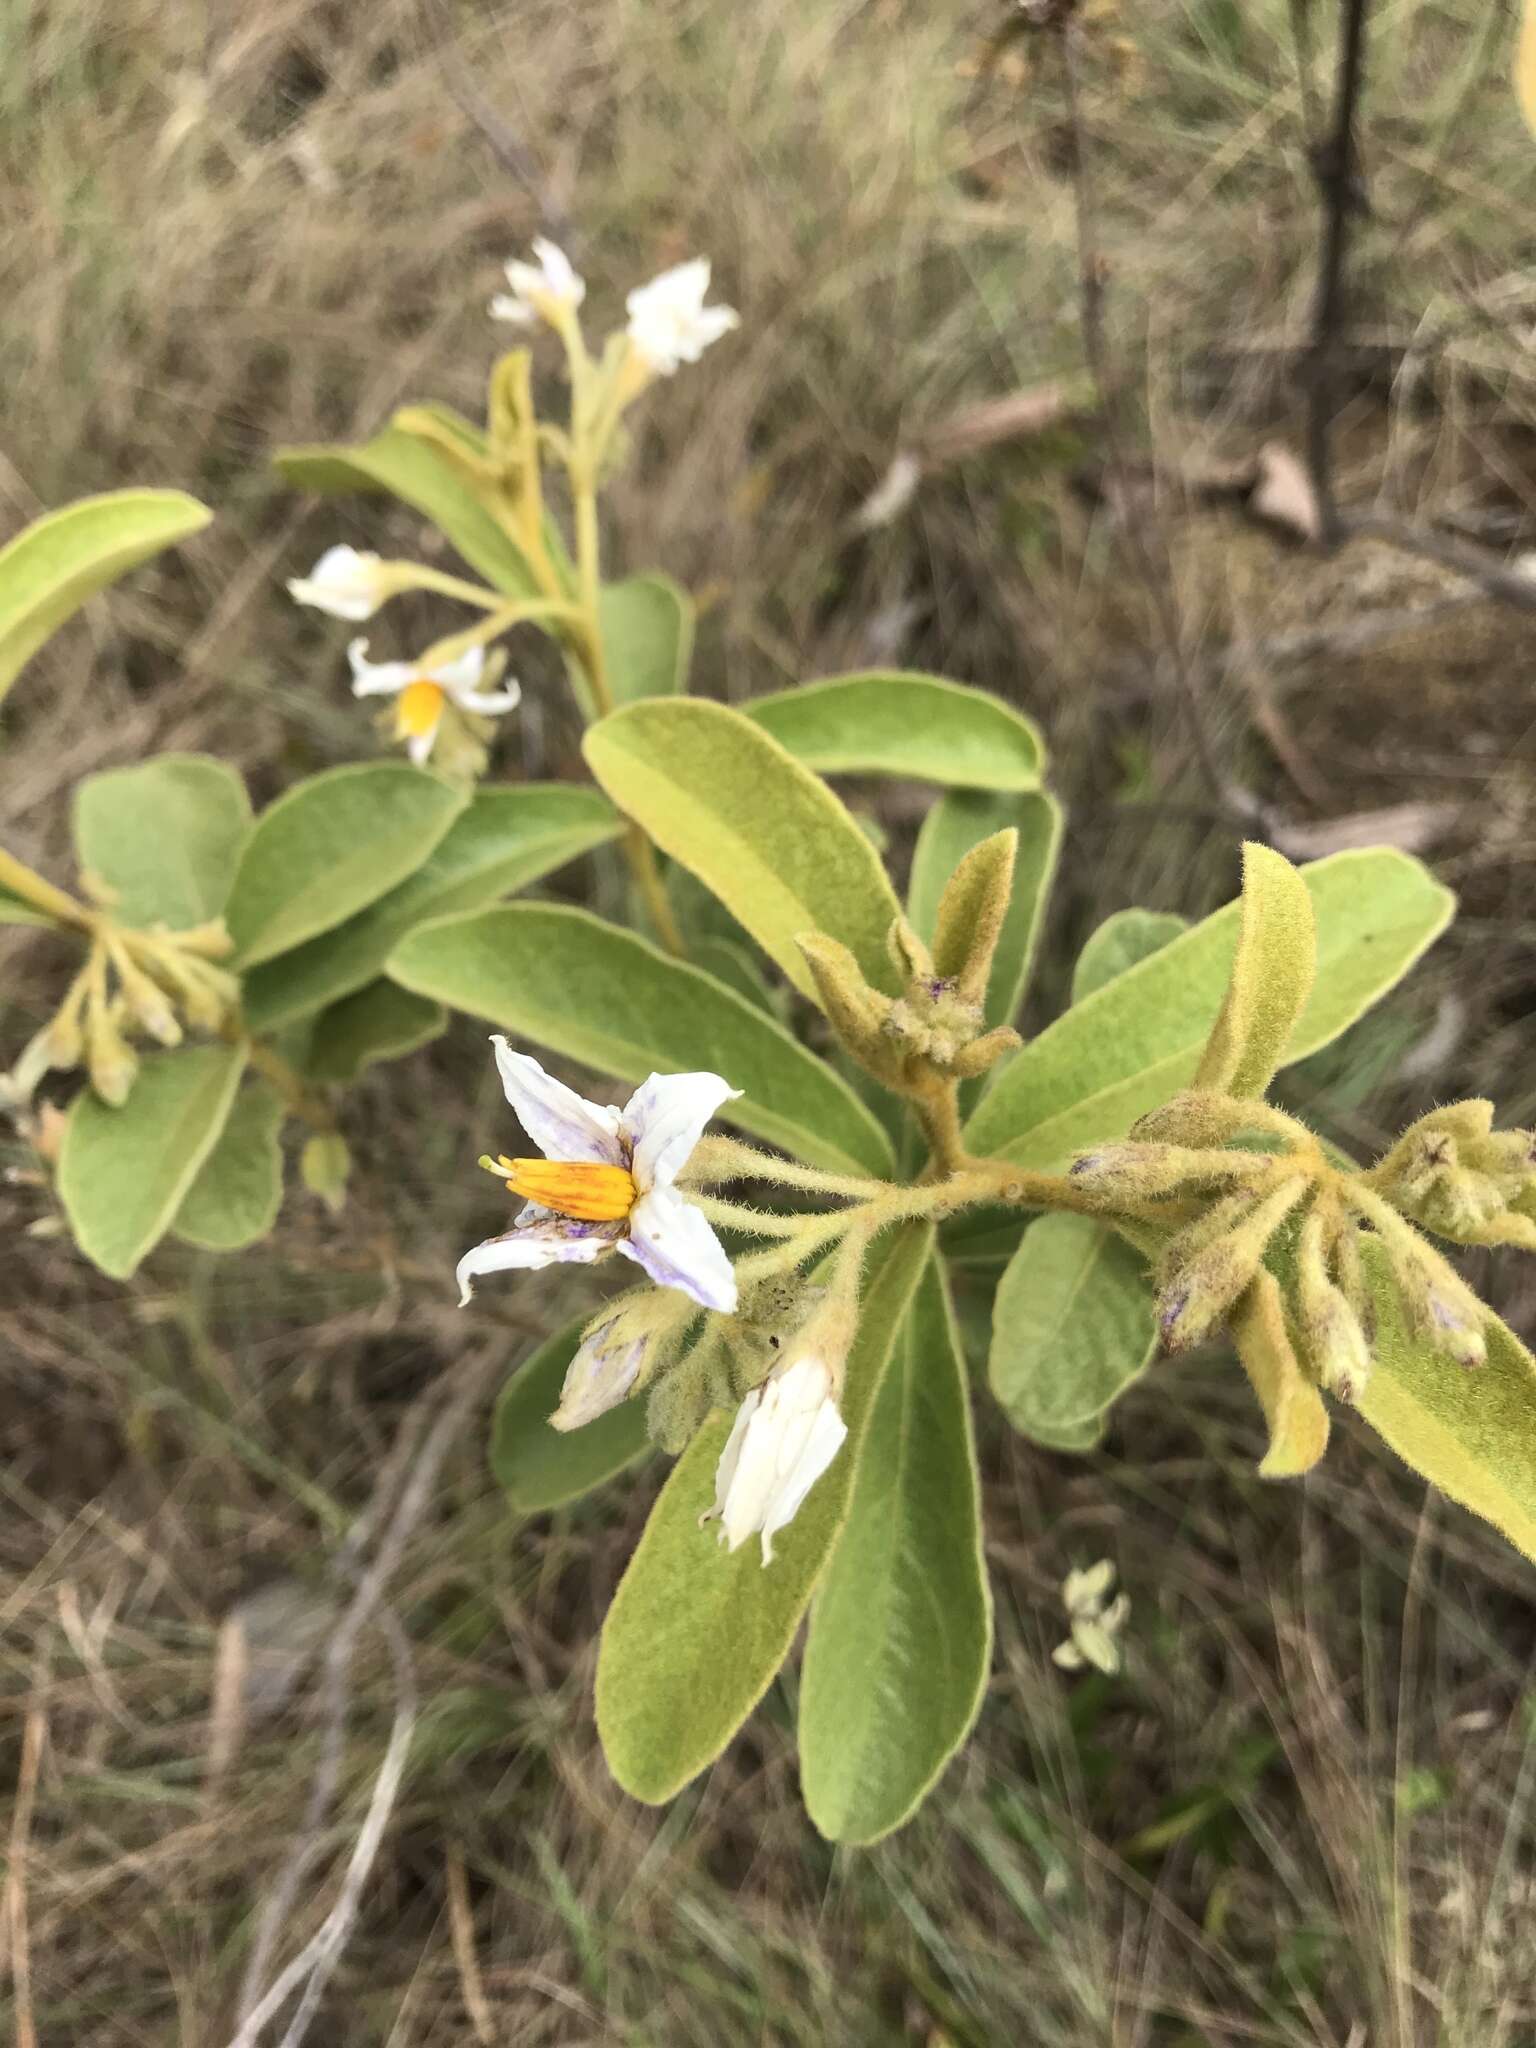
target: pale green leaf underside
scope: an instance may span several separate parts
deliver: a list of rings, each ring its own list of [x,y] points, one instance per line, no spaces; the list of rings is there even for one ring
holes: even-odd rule
[[[676,698],[649,700],[620,710],[588,730],[583,747],[594,775],[619,808],[637,820],[654,842],[710,888],[798,988],[814,999],[814,988],[795,939],[818,930],[848,945],[872,985],[896,994],[896,976],[885,941],[900,910],[875,849],[830,789],[750,720],[716,703]]]
[[[77,1243],[86,1256],[112,1277],[127,1277],[168,1228],[226,1123],[246,1061],[244,1048],[205,1044],[152,1055],[144,1060],[130,1096],[121,1109],[110,1108],[88,1089],[77,1098],[68,1117],[59,1163],[58,1191]]]
[[[1237,942],[1239,907],[1234,901],[1073,1007],[1012,1060],[969,1121],[966,1142],[977,1154],[1002,1156],[1030,1169],[1058,1168],[1078,1149],[1123,1134],[1133,1121],[1191,1083],[1227,985]],[[1449,921],[1455,900],[1418,861],[1391,848],[1337,854],[1302,870],[1316,917],[1318,960],[1317,982],[1285,1054],[1285,1064],[1304,1057],[1338,1036],[1402,977]]]
[[[548,1419],[558,1403],[563,1380],[587,1318],[580,1317],[549,1339],[508,1376],[495,1410],[489,1456],[492,1470],[516,1512],[530,1514],[547,1511],[580,1497],[638,1460],[650,1447],[645,1424],[645,1397],[625,1401],[580,1429],[566,1432],[551,1428]]]
[[[1363,1244],[1376,1312],[1372,1370],[1360,1399],[1361,1412],[1399,1456],[1457,1502],[1487,1519],[1529,1558],[1536,1561],[1536,1362],[1510,1329],[1490,1312],[1484,1324],[1488,1360],[1481,1368],[1466,1370],[1412,1335],[1378,1244]]]
[[[177,1212],[171,1229],[177,1237],[208,1250],[226,1252],[240,1249],[265,1237],[275,1222],[282,1200],[282,1154],[279,1136],[286,1113],[284,1102],[266,1082],[257,1079],[238,1093],[219,1138],[201,1166]]]
[[[900,1826],[922,1801],[969,1731],[979,1708],[991,1653],[991,1604],[981,1542],[980,1507],[966,1378],[938,1260],[929,1260],[899,1337],[870,1420],[843,1531],[815,1598],[803,1667],[798,1723],[802,1787],[810,1817],[825,1837],[847,1843],[870,1844]]]
[[[928,811],[918,834],[908,892],[908,912],[915,929],[927,942],[932,940],[944,884],[969,850],[996,832],[1013,827],[1019,835],[1010,908],[994,957],[985,1010],[988,1027],[1014,1021],[1026,990],[1059,853],[1063,821],[1061,805],[1044,791],[1013,794],[968,789],[948,792]]]
[[[506,905],[432,923],[407,937],[389,959],[390,976],[416,992],[468,1012],[602,1072],[636,1084],[655,1072],[713,1070],[744,1092],[723,1106],[720,1116],[808,1161],[845,1171],[890,1173],[890,1148],[876,1119],[831,1070],[755,1004],[691,965],[671,959],[637,936],[572,907],[527,903]]]
[[[1152,1363],[1158,1339],[1144,1261],[1120,1236],[1094,1219],[1060,1213],[1042,1216],[1028,1227],[997,1288],[988,1374],[993,1393],[1017,1429],[1054,1447],[1074,1448],[1108,1408]]]
[[[694,608],[686,593],[668,577],[648,573],[601,586],[599,614],[607,665],[607,680],[615,702],[621,704],[653,696],[674,694],[686,689],[694,635]]]
[[[400,762],[367,762],[333,769],[298,784],[259,816],[244,851],[225,913],[241,968],[250,968],[344,922],[418,869],[466,806],[467,796],[426,772]]]
[[[1082,1002],[1122,974],[1154,954],[1190,929],[1188,920],[1178,915],[1132,907],[1111,914],[1094,930],[1082,948],[1074,968],[1071,991],[1072,1003]]]
[[[822,773],[883,773],[979,789],[1023,791],[1039,787],[1044,759],[1043,743],[1035,725],[991,694],[938,677],[911,671],[873,671],[821,679],[747,704],[746,713],[806,765]]]
[[[243,783],[232,769],[208,756],[165,755],[139,765],[91,775],[77,785],[74,800],[74,841],[80,869],[104,880],[116,893],[112,914],[123,923],[143,927],[162,922],[173,928],[188,928],[215,918],[224,908],[251,825],[251,808]]]
[[[417,511],[443,534],[467,564],[494,588],[510,595],[535,595],[537,586],[523,555],[449,460],[430,445],[395,427],[389,427],[361,446],[315,445],[284,448],[273,457],[275,466],[290,484],[322,494],[377,493],[391,494]]]
[[[380,975],[393,948],[413,927],[439,916],[480,908],[527,885],[616,836],[622,827],[616,813],[600,792],[575,785],[551,783],[481,787],[421,865],[404,881],[344,923],[249,974],[245,982],[244,1009],[252,1030],[265,1034],[369,984]]]
[[[871,1256],[858,1336],[848,1366],[842,1405],[849,1437],[794,1519],[777,1537],[774,1562],[765,1568],[756,1539],[727,1554],[698,1517],[713,1506],[715,1470],[733,1418],[717,1412],[697,1432],[663,1488],[609,1610],[600,1645],[596,1685],[596,1719],[607,1762],[618,1783],[636,1799],[663,1803],[718,1756],[763,1695],[786,1655],[843,1522],[870,1412],[931,1244],[928,1230],[907,1225],[878,1241]]]
[[[0,700],[30,656],[91,596],[156,553],[204,528],[214,515],[200,502],[176,490],[126,489],[83,499],[32,522],[0,550]]]
[[[442,1006],[382,978],[325,1009],[315,1020],[302,1065],[308,1077],[329,1084],[350,1084],[367,1066],[409,1053],[439,1037],[447,1029],[447,1016]]]

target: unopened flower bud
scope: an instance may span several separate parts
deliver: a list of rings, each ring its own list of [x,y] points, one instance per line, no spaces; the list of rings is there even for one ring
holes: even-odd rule
[[[818,932],[800,935],[796,942],[805,958],[826,1015],[843,1047],[878,1079],[895,1080],[900,1073],[903,1057],[886,1030],[893,1008],[892,998],[869,986],[852,951],[838,941]]]
[[[86,1061],[91,1085],[98,1096],[112,1107],[121,1107],[130,1093],[138,1071],[138,1060],[123,1035],[113,1010],[97,1005],[92,1011],[86,1027],[85,1040]]]
[[[636,1385],[647,1348],[646,1337],[626,1335],[620,1317],[609,1317],[586,1332],[566,1371],[558,1406],[550,1418],[552,1428],[567,1432],[590,1423],[629,1397]]]
[[[300,1176],[306,1189],[320,1198],[334,1215],[344,1207],[351,1166],[351,1154],[345,1139],[336,1131],[315,1132],[306,1141],[300,1154]]]
[[[1256,1275],[1273,1234],[1308,1191],[1308,1182],[1295,1175],[1256,1203],[1237,1226],[1205,1248],[1169,1278],[1157,1302],[1158,1323],[1165,1347],[1174,1352],[1203,1340],[1217,1326]]]
[[[987,1072],[1001,1059],[1020,1047],[1023,1042],[1019,1033],[1011,1027],[999,1026],[959,1049],[952,1059],[951,1070],[958,1080],[974,1078]]]
[[[936,973],[952,979],[961,998],[979,1006],[985,1002],[994,955],[1010,908],[1018,835],[1013,827],[989,836],[970,849],[951,875],[942,894],[936,918],[933,958]]]
[[[1323,1387],[1348,1404],[1357,1403],[1370,1372],[1371,1358],[1365,1331],[1350,1302],[1329,1275],[1321,1220],[1314,1209],[1304,1221],[1298,1242],[1296,1307],[1300,1310],[1301,1337]]]
[[[1486,1343],[1482,1327],[1484,1311],[1478,1300],[1441,1257],[1427,1243],[1391,1243],[1385,1244],[1409,1319],[1419,1334],[1435,1348],[1468,1369],[1481,1366],[1486,1360]],[[1410,1235],[1407,1225],[1402,1226],[1405,1237]]]
[[[1082,1194],[1101,1195],[1109,1207],[1117,1200],[1149,1200],[1185,1189],[1252,1177],[1264,1164],[1252,1155],[1193,1149],[1181,1146],[1125,1140],[1078,1155],[1067,1170]]]
[[[720,1539],[733,1551],[753,1533],[760,1534],[764,1566],[772,1562],[774,1535],[794,1517],[813,1484],[825,1472],[848,1434],[835,1400],[833,1367],[817,1353],[804,1349],[776,1370],[743,1401],[717,1467],[715,1506],[704,1519],[721,1519]]]

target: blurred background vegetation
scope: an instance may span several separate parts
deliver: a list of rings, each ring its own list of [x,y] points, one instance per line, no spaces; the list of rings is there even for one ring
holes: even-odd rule
[[[543,227],[567,243],[608,317],[631,282],[704,251],[743,331],[654,395],[610,501],[609,562],[669,568],[706,606],[695,686],[733,699],[840,668],[900,661],[996,689],[1042,721],[1071,822],[1030,1018],[1060,1007],[1082,939],[1127,902],[1198,915],[1233,891],[1243,806],[1296,858],[1387,836],[1424,854],[1463,897],[1460,923],[1390,1004],[1289,1080],[1291,1105],[1361,1149],[1446,1096],[1491,1093],[1508,1124],[1536,1116],[1532,626],[1434,564],[1364,541],[1328,558],[1250,516],[1258,450],[1298,445],[1318,212],[1306,148],[1329,90],[1336,8],[1277,0],[1095,1],[1080,24],[1080,122],[1069,121],[1058,42],[997,0],[593,1],[589,3],[14,0],[0,18],[0,532],[79,494],[134,482],[184,485],[215,506],[217,524],[94,607],[38,657],[8,702],[0,813],[8,844],[61,878],[76,778],[169,747],[229,757],[261,797],[358,746],[337,628],[281,594],[331,540],[416,554],[424,537],[400,507],[300,499],[267,466],[278,442],[363,437],[410,397],[476,408],[497,340],[484,315],[503,260]],[[1262,1485],[1258,1413],[1218,1348],[1159,1367],[1121,1403],[1103,1449],[1076,1461],[1028,1447],[981,1405],[997,1665],[977,1736],[913,1826],[873,1853],[830,1852],[794,1797],[791,1674],[719,1765],[664,1813],[630,1805],[606,1778],[590,1721],[594,1639],[660,1465],[557,1515],[514,1526],[485,1468],[483,1419],[497,1376],[581,1300],[580,1282],[509,1291],[472,1322],[451,1312],[450,1264],[493,1216],[474,1158],[504,1121],[474,1024],[357,1092],[355,1199],[339,1221],[294,1197],[272,1244],[223,1264],[169,1245],[125,1288],[27,1227],[47,1212],[18,1145],[0,1199],[5,1392],[0,1419],[0,1842],[8,1841],[0,2026],[26,2048],[222,2042],[259,1906],[297,1833],[321,1737],[303,1662],[334,1622],[334,1547],[465,1372],[485,1387],[392,1580],[425,1702],[389,1837],[313,2038],[339,2044],[1016,2044],[1058,2048],[1528,2048],[1536,2039],[1531,1568],[1347,1424],[1304,1485]],[[1489,0],[1377,0],[1363,129],[1371,209],[1354,223],[1352,330],[1340,388],[1339,489],[1506,554],[1536,545],[1536,152],[1509,90],[1512,10]],[[293,1942],[326,1910],[389,1736],[394,1692],[385,1642],[365,1636],[354,1671],[339,1802],[292,1909]],[[1065,1570],[1108,1556],[1133,1598],[1123,1676],[1073,1679],[1051,1667]],[[1099,214],[1095,265],[1130,461],[1111,462],[1084,359],[1075,210],[1086,150]],[[497,775],[581,775],[557,676],[524,664],[525,706],[498,739]],[[0,1044],[18,1049],[60,986],[50,938],[2,936]],[[901,870],[924,792],[850,790]],[[1528,1338],[1536,1294],[1509,1255],[1475,1275]],[[903,449],[924,468],[911,502],[878,526],[859,513]],[[232,1611],[265,1654],[242,1705],[219,1641]],[[1201,772],[1168,638],[1171,617],[1216,781]],[[1010,431],[969,409],[1023,394]]]

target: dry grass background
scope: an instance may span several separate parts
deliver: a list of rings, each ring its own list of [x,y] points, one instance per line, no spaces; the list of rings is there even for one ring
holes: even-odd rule
[[[482,312],[500,262],[540,221],[455,96],[467,76],[538,162],[546,212],[567,215],[598,305],[681,253],[709,250],[743,333],[657,394],[611,508],[610,559],[666,565],[708,599],[699,684],[730,696],[890,654],[1005,691],[1046,724],[1073,824],[1035,1001],[1060,1001],[1075,946],[1125,901],[1200,912],[1232,887],[1234,838],[1190,768],[1187,730],[1146,661],[1156,632],[1114,514],[1073,486],[1097,448],[1083,427],[984,453],[933,478],[894,525],[854,543],[847,522],[898,446],[963,404],[1080,371],[1069,139],[1050,55],[1026,38],[984,69],[1001,11],[881,0],[593,0],[586,6],[18,0],[0,13],[0,523],[126,481],[183,483],[221,515],[191,547],[136,577],[41,654],[9,702],[0,809],[9,844],[64,873],[68,792],[79,774],[159,748],[202,747],[237,760],[260,797],[356,744],[336,630],[292,611],[278,585],[334,538],[417,547],[409,515],[296,500],[264,466],[275,442],[363,435],[408,396],[475,406],[493,345]],[[791,1672],[719,1766],[663,1814],[633,1807],[607,1781],[590,1726],[592,1642],[655,1474],[531,1525],[510,1524],[468,1427],[393,1583],[427,1702],[384,1856],[313,2038],[329,2044],[1015,2044],[1060,2048],[1529,2048],[1536,2038],[1530,1568],[1349,1428],[1305,1487],[1260,1486],[1256,1414],[1215,1352],[1159,1370],[1123,1403],[1105,1450],[1082,1462],[1036,1453],[982,1415],[999,1652],[979,1734],[923,1816],[873,1854],[831,1853],[797,1807]],[[506,1294],[469,1329],[445,1312],[443,1275],[486,1216],[473,1158],[495,1113],[470,1027],[360,1088],[351,1113],[359,1196],[341,1223],[294,1199],[272,1246],[223,1265],[167,1249],[125,1290],[23,1232],[38,1191],[0,1189],[6,1395],[0,1410],[0,1783],[10,1804],[0,2026],[45,2048],[221,2043],[259,1902],[296,1830],[319,1739],[297,1658],[331,1620],[325,1560],[443,1388],[497,1347],[510,1365],[576,1295]],[[1158,0],[1102,20],[1087,78],[1115,345],[1159,483],[1177,609],[1191,658],[1238,645],[1204,696],[1209,735],[1230,773],[1302,825],[1385,804],[1433,804],[1436,867],[1464,892],[1464,921],[1388,1009],[1292,1079],[1300,1106],[1362,1145],[1447,1093],[1494,1092],[1510,1120],[1532,1118],[1532,742],[1525,619],[1474,603],[1352,654],[1286,658],[1282,635],[1444,597],[1442,574],[1365,547],[1326,565],[1182,499],[1174,473],[1290,432],[1315,228],[1286,0]],[[1535,154],[1507,91],[1509,20],[1484,0],[1380,0],[1368,120],[1373,216],[1359,227],[1361,362],[1344,423],[1347,481],[1499,545],[1531,544]],[[1048,1664],[1063,1570],[1114,1555],[1135,1601],[1124,1678],[1069,1683]],[[295,1945],[329,1902],[391,1726],[391,1670],[373,1641],[357,1669],[340,1807],[292,1918]],[[248,1597],[275,1660],[240,1726],[214,1700],[220,1620]],[[505,775],[579,773],[570,721],[531,670],[527,710],[502,742]],[[18,1046],[58,984],[51,941],[8,936],[0,959],[3,1044]],[[1536,1304],[1507,1259],[1491,1284],[1529,1336]],[[880,798],[898,865],[916,793]]]

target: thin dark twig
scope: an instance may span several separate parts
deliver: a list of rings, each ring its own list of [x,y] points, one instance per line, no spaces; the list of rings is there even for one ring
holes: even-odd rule
[[[498,162],[537,205],[540,226],[570,252],[574,250],[573,223],[553,194],[551,183],[537,157],[496,107],[482,94],[460,49],[457,28],[443,0],[432,0],[430,10],[443,37],[438,56],[450,95],[483,138]]]
[[[1104,322],[1105,272],[1099,246],[1098,213],[1091,149],[1082,108],[1078,64],[1078,28],[1068,19],[1060,34],[1065,112],[1070,130],[1079,278],[1080,319],[1085,357],[1097,392],[1111,472],[1121,480],[1121,500],[1128,471],[1121,412],[1121,393],[1108,350]],[[1154,561],[1141,520],[1129,516],[1123,528],[1154,607],[1170,673],[1174,678],[1200,771],[1219,812],[1250,829],[1264,829],[1265,810],[1251,793],[1234,786],[1221,770],[1209,734],[1199,687],[1186,655],[1171,589],[1171,566],[1164,548],[1162,563]]]
[[[1338,351],[1345,319],[1346,289],[1345,263],[1350,219],[1360,198],[1355,127],[1364,76],[1365,34],[1369,0],[1345,0],[1337,87],[1330,134],[1313,151],[1313,165],[1322,205],[1322,251],[1313,312],[1313,337],[1308,368],[1307,454],[1323,546],[1331,553],[1344,538],[1335,501],[1332,474],[1332,429],[1338,394]]]

